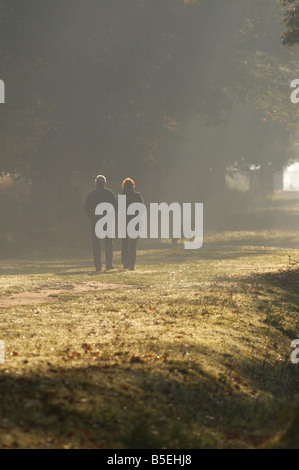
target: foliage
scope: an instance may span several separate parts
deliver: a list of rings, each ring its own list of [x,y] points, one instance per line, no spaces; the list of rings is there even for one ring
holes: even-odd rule
[[[280,0],[281,7],[284,9],[284,22],[287,27],[287,31],[282,33],[282,40],[284,45],[292,46],[299,43],[299,4],[298,0]]]
[[[236,96],[244,102],[254,102],[262,89],[267,89],[267,76],[257,79],[256,61],[263,64],[265,54],[276,55],[275,38],[279,31],[272,27],[275,20],[279,28],[277,9],[272,1],[258,2],[229,0],[223,7],[223,1],[184,2],[180,0],[112,2],[56,0],[46,5],[35,0],[29,3],[1,0],[1,64],[8,91],[7,105],[1,109],[1,133],[3,145],[0,160],[0,169],[33,176],[37,173],[60,172],[71,175],[76,171],[89,176],[100,169],[120,178],[126,172],[145,181],[144,170],[153,168],[155,175],[170,167],[173,150],[184,140],[183,127],[186,120],[198,118],[205,124],[214,126],[226,121],[233,109]],[[221,169],[232,162],[232,157],[228,155],[216,161]],[[201,168],[203,175],[212,164],[206,157],[201,159]],[[280,133],[282,142],[287,141],[282,125]],[[271,106],[274,98],[268,94],[267,101]],[[284,152],[280,152],[281,158],[285,159]]]

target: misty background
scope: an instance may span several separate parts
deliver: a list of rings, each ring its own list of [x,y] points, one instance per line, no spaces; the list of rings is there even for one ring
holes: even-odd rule
[[[284,28],[279,2],[271,0],[144,0],[54,0],[50,2],[10,0],[0,0],[0,71],[6,86],[6,104],[0,106],[0,251],[2,255],[55,245],[80,247],[89,243],[89,227],[83,208],[86,193],[92,188],[96,174],[105,174],[108,185],[116,194],[121,192],[121,181],[127,177],[134,179],[146,202],[204,202],[206,227],[213,229],[236,229],[244,227],[244,210],[277,191],[296,190],[288,181],[283,169],[298,160],[298,107],[290,102],[290,82],[299,76],[298,49],[283,46],[280,35]]]

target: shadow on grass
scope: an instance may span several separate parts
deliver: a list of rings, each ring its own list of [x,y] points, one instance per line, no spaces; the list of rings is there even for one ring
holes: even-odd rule
[[[158,253],[152,250],[147,250],[137,253],[137,259],[136,268],[142,269],[144,265],[151,266],[153,270],[158,269],[162,263],[168,264],[187,263],[193,260],[197,261],[203,259],[207,260],[238,259],[246,257],[254,257],[264,255],[273,256],[273,252],[264,250],[239,250],[233,250],[223,246],[208,244],[204,250],[194,251],[186,251],[183,247],[175,248],[163,247]],[[92,267],[93,263],[84,259],[80,262],[66,259],[61,261],[61,263],[56,260],[51,261],[41,259],[35,263],[29,259],[18,263],[17,260],[12,260],[11,265],[0,268],[0,276],[15,276],[37,274],[44,274],[48,273],[60,276],[85,275],[92,275],[96,274]],[[113,274],[122,270],[118,261],[115,264],[116,269],[112,271],[103,270],[101,274]]]
[[[45,262],[42,266],[37,266],[31,265],[29,260],[25,266],[17,265],[11,268],[0,268],[0,276],[15,276],[37,274],[42,274],[49,273],[58,274],[60,273],[66,275],[68,273],[61,273],[58,269],[57,265],[50,264]],[[84,274],[88,274],[92,272],[91,270],[83,270],[86,269],[88,265],[76,264],[70,263],[71,269],[76,269],[82,268],[82,270],[77,270],[69,274],[77,275]],[[65,262],[61,269],[65,269],[68,262],[66,259]],[[42,261],[39,262],[42,264]]]
[[[272,273],[258,274],[254,274],[244,280],[252,283],[262,285],[266,288],[270,289],[270,292],[273,292],[273,288],[278,287],[282,293],[286,294],[290,294],[292,297],[297,298],[297,305],[299,308],[299,260],[295,263],[298,267],[295,266],[293,269],[291,265],[285,269],[281,269],[280,271]]]
[[[26,447],[35,448],[56,447],[105,448],[152,449],[165,447],[170,449],[199,448],[248,447],[256,446],[267,437],[278,410],[276,400],[268,402],[251,398],[235,389],[229,376],[222,375],[217,378],[203,372],[199,365],[177,361],[167,364],[158,372],[152,372],[141,366],[107,365],[68,369],[58,368],[44,375],[33,374],[26,377],[0,374],[1,403],[0,410],[2,418],[0,435],[1,447],[20,447],[24,445],[22,439],[26,439]]]
[[[174,449],[199,448],[246,448],[259,447],[273,438],[286,424],[290,417],[289,405],[298,391],[299,383],[299,368],[286,361],[274,363],[269,349],[264,361],[250,360],[238,354],[225,354],[223,350],[215,351],[208,345],[188,344],[188,354],[201,360],[177,359],[156,363],[155,359],[137,358],[133,362],[123,358],[109,360],[97,359],[95,365],[72,362],[69,367],[55,367],[49,363],[42,372],[30,372],[30,360],[19,366],[17,375],[6,371],[0,372],[0,448],[52,448],[73,447],[81,448]],[[182,344],[162,344],[166,351],[172,350],[171,357],[182,356]],[[205,368],[206,362],[213,368]],[[70,361],[66,355],[63,360]]]
[[[157,366],[148,360],[137,359],[136,363],[98,360],[96,364],[84,366],[74,363],[69,367],[55,367],[50,364],[40,373],[27,371],[27,363],[19,367],[17,375],[3,371],[0,374],[0,414],[2,418],[0,430],[0,447],[57,448],[67,447],[88,448],[167,449],[206,448],[246,448],[263,446],[285,427],[290,419],[290,404],[299,390],[299,368],[287,361],[274,363],[271,359],[271,350],[267,350],[263,361],[215,351],[209,346],[189,344],[188,351],[191,357],[200,358],[200,363],[189,360],[167,360]],[[256,274],[241,280],[247,283],[258,284],[273,294],[273,285],[277,285],[287,296],[291,307],[298,296],[298,270],[262,275]],[[173,357],[178,357],[182,354],[181,345],[163,344],[165,350],[171,349]],[[220,364],[222,373],[209,373],[201,364]],[[288,337],[288,331],[270,322],[269,326]],[[298,419],[291,427],[299,434]],[[292,445],[299,445],[299,441],[292,438]],[[259,333],[265,336],[265,329]]]

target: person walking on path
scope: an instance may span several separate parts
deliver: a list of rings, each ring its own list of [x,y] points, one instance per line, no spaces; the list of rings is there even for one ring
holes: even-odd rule
[[[121,258],[124,269],[133,270],[135,269],[137,245],[138,238],[130,238],[127,234],[126,238],[122,238],[122,245]],[[126,207],[134,203],[140,203],[144,204],[141,194],[135,191],[135,185],[134,181],[130,178],[126,178],[121,185],[123,189],[121,195],[126,195]],[[127,216],[127,225],[134,216]]]
[[[96,216],[95,211],[98,204],[105,203],[109,203],[113,205],[116,210],[117,204],[117,200],[112,190],[106,188],[106,178],[102,175],[98,175],[95,180],[95,188],[87,194],[85,202],[85,212],[89,218],[91,223],[91,230],[92,250],[96,272],[100,272],[102,269],[101,244],[101,239],[97,237],[95,230],[96,222],[103,216]],[[105,244],[105,261],[107,270],[113,269],[113,239],[108,237],[104,238]]]

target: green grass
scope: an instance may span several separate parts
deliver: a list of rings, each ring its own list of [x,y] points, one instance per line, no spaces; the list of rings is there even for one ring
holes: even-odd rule
[[[119,269],[94,275],[90,255],[70,251],[32,254],[29,259],[5,260],[0,267],[0,295],[10,296],[17,293],[50,290],[49,303],[1,307],[1,340],[5,341],[6,360],[0,367],[0,447],[5,448],[250,448],[281,445],[298,402],[299,366],[290,363],[291,341],[299,335],[299,268],[298,233],[283,232],[277,231],[211,233],[206,235],[204,247],[197,252],[185,251],[181,245],[173,247],[165,241],[152,249],[149,243],[141,242],[136,272],[125,272]],[[78,293],[74,288],[91,283],[99,283],[99,288]],[[113,290],[100,288],[102,283],[113,284]],[[115,265],[119,266],[119,255],[117,251]]]

